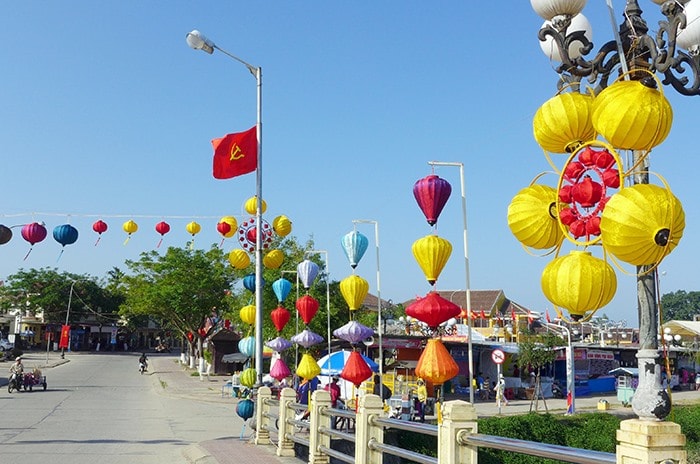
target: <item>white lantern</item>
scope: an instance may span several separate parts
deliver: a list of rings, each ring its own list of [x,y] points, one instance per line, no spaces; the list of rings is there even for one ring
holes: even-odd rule
[[[583,31],[586,38],[589,42],[592,41],[592,29],[591,25],[587,19],[583,14],[578,14],[571,19],[571,23],[566,31],[567,35],[575,31]],[[562,61],[558,46],[551,36],[547,36],[545,41],[540,41],[541,49],[550,60],[561,62]],[[578,58],[581,54],[580,49],[583,43],[579,41],[574,41],[569,45],[568,54],[571,59]],[[544,21],[542,28],[551,25],[551,21]],[[700,1],[700,0],[692,0],[695,1]]]
[[[684,12],[687,20],[685,29],[679,31],[676,42],[678,46],[688,50],[696,52],[700,51],[700,0],[691,0],[685,5]]]
[[[545,20],[550,20],[556,16],[561,15],[568,15],[572,16],[576,15],[582,11],[586,3],[586,0],[531,0],[531,5],[535,12]]]

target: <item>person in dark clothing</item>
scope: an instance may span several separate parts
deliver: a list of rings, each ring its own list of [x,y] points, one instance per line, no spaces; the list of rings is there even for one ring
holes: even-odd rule
[[[374,383],[373,394],[381,397],[384,402],[391,398],[392,393],[391,389],[387,386],[380,382],[380,378],[379,375],[375,375],[373,379]]]

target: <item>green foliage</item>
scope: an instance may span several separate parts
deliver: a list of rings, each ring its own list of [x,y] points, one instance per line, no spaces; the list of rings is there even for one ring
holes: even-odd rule
[[[678,320],[693,320],[693,316],[700,314],[700,291],[694,291],[688,292],[681,290],[675,292],[664,294],[661,299],[661,304],[663,321]]]
[[[519,353],[517,358],[517,363],[520,368],[532,368],[539,378],[541,368],[555,361],[557,354],[555,348],[567,344],[560,336],[551,332],[547,332],[543,334],[526,334],[518,344]]]

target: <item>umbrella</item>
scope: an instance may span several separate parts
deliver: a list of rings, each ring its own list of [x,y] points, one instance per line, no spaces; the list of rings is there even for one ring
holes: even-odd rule
[[[319,359],[317,363],[321,368],[321,375],[340,375],[349,357],[351,352],[343,350],[341,351],[334,352]],[[378,372],[379,366],[373,360],[362,354],[363,359],[367,362],[373,372]]]

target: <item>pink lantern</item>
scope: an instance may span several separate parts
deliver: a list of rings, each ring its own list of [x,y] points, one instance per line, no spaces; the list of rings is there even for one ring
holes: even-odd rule
[[[281,381],[291,375],[291,371],[282,359],[278,358],[274,365],[272,367],[270,371],[270,376],[276,380]]]
[[[450,196],[451,192],[451,185],[445,180],[435,175],[429,175],[415,182],[413,189],[414,196],[427,221],[431,226],[435,225],[442,210]]]
[[[43,224],[35,222],[33,223],[27,224],[22,227],[21,232],[22,237],[31,245],[30,249],[24,257],[25,261],[31,252],[33,245],[44,240],[47,235],[47,231]]]

